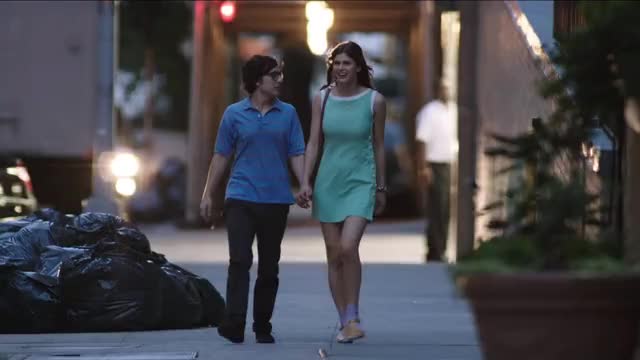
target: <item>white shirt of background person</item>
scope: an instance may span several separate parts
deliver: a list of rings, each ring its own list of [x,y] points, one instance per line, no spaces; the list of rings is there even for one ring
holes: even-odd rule
[[[419,112],[417,116],[417,120],[416,139],[426,143],[426,161],[436,163],[452,163],[455,159],[457,142],[456,125],[456,120],[453,112],[449,106],[440,100],[433,100],[424,106]]]

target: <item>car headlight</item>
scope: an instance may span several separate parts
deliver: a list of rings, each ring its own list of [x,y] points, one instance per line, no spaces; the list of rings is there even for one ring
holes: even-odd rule
[[[139,171],[140,167],[140,162],[137,156],[131,153],[117,153],[112,159],[110,164],[110,168],[112,175],[118,178],[122,178],[133,177],[137,175]]]
[[[131,196],[135,193],[137,188],[135,180],[131,178],[121,178],[116,181],[115,186],[117,193],[123,196],[127,197]]]

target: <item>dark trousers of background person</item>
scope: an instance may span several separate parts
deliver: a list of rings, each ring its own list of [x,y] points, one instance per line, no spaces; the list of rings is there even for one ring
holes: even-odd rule
[[[271,321],[279,282],[278,275],[282,241],[286,226],[289,209],[289,204],[267,204],[250,202],[233,199],[228,199],[225,204],[225,217],[228,236],[230,261],[228,271],[225,321],[229,324],[244,328],[247,313],[250,277],[249,271],[253,261],[252,246],[253,240],[257,235],[258,259],[258,273],[254,288],[253,325],[253,331],[259,333],[271,333]]]
[[[427,255],[427,261],[443,261],[446,249],[450,216],[450,165],[447,163],[430,163],[432,174],[432,179],[430,184],[428,185],[426,210],[427,222],[426,234],[428,254]]]

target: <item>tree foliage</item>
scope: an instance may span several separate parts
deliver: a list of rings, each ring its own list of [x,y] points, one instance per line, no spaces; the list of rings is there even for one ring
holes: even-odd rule
[[[188,122],[189,87],[190,79],[190,62],[182,53],[181,48],[185,40],[190,39],[192,28],[192,14],[188,3],[184,1],[160,1],[153,2],[127,0],[120,4],[119,68],[131,72],[142,78],[142,73],[145,63],[145,51],[151,50],[154,54],[156,73],[166,75],[166,82],[165,91],[171,100],[171,111],[167,119],[160,118],[156,125],[169,128],[186,129]]]

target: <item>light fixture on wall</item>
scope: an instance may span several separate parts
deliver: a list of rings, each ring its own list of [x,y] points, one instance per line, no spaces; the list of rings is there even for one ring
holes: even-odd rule
[[[307,20],[307,43],[311,52],[316,55],[323,55],[326,51],[328,47],[327,37],[327,33],[333,24],[334,18],[334,11],[329,7],[325,1],[307,1],[305,8],[305,13]]]
[[[599,172],[600,166],[600,148],[596,145],[590,142],[582,143],[582,155],[587,163],[590,169],[594,172]]]

